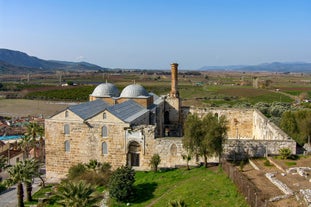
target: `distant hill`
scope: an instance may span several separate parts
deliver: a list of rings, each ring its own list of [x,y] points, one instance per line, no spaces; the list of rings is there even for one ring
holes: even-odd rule
[[[76,71],[99,70],[107,70],[107,69],[90,63],[84,62],[73,62],[53,60],[44,60],[33,56],[29,56],[29,55],[23,52],[6,49],[0,49],[0,73],[4,74],[5,73],[18,73],[41,72],[51,72],[57,70]]]
[[[278,72],[289,73],[287,72],[299,73],[304,72],[311,73],[311,63],[298,62],[288,63],[275,62],[271,63],[267,63],[256,65],[240,65],[220,66],[205,66],[199,69],[199,70],[204,71],[211,70],[209,71],[216,70],[223,70],[234,71],[255,72]]]

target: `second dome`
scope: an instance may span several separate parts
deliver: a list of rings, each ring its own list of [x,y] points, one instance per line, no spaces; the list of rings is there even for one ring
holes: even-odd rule
[[[142,96],[150,96],[149,94],[143,86],[136,84],[132,84],[130,85],[129,85],[123,89],[120,95],[120,97],[130,98]]]

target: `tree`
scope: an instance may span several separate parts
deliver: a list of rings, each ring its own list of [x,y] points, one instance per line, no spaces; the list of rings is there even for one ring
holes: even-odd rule
[[[189,162],[192,158],[192,155],[188,149],[186,154],[182,154],[182,159],[185,160],[186,160],[187,171],[188,170],[190,170],[189,163]]]
[[[154,154],[151,159],[149,165],[150,163],[150,165],[154,172],[157,172],[158,168],[159,163],[160,165],[161,159],[159,155],[160,154]]]
[[[38,161],[34,159],[29,159],[31,160],[25,160],[23,163],[24,168],[25,172],[25,177],[26,177],[25,181],[26,191],[26,201],[32,201],[32,179],[35,177],[40,177],[42,181],[43,180],[40,175],[39,170],[40,166]]]
[[[20,148],[23,152],[24,159],[25,157],[26,159],[30,157],[30,153],[31,149],[35,146],[35,142],[32,138],[32,137],[28,135],[24,135],[20,140],[20,142],[18,144]]]
[[[57,202],[59,204],[66,207],[75,207],[86,206],[84,207],[91,206],[95,206],[95,204],[99,202],[102,198],[103,197],[98,194],[97,195],[95,188],[89,184],[87,184],[83,181],[77,182],[68,181],[70,182],[62,182],[58,187],[58,189],[55,196],[59,198]]]
[[[24,200],[23,202],[24,194],[23,185],[22,183],[27,180],[26,179],[23,163],[20,162],[15,165],[9,168],[8,171],[10,177],[5,181],[10,185],[18,184],[17,185],[17,193],[18,207],[24,207]],[[28,181],[31,182],[31,180]]]
[[[129,167],[127,166],[121,166],[113,172],[109,182],[109,191],[110,197],[114,198],[118,201],[128,201],[133,192],[133,185],[135,181],[135,171]]]
[[[24,199],[23,181],[26,185],[27,200],[29,201],[33,199],[32,198],[31,194],[32,188],[31,183],[32,185],[32,179],[39,176],[39,166],[38,162],[34,159],[29,159],[31,160],[26,160],[22,162],[19,162],[15,165],[8,168],[8,171],[9,177],[6,181],[8,185],[12,185],[17,184],[17,193],[18,205],[19,207],[23,207],[24,206],[23,197]]]
[[[296,141],[298,144],[303,145],[310,139],[311,133],[311,110],[301,110],[297,111],[288,111],[284,112],[281,118],[280,124],[280,128]]]
[[[42,138],[43,134],[44,134],[44,130],[42,126],[35,122],[29,122],[26,127],[27,127],[25,135],[30,137],[33,143],[33,146],[35,150],[34,153],[35,158],[36,156],[36,145],[35,147],[36,142],[36,138]],[[39,149],[39,150],[41,154],[41,149]],[[41,144],[41,143],[42,142],[38,143]]]
[[[291,151],[289,148],[281,148],[280,150],[279,148],[279,153],[281,157],[281,159],[288,159],[291,155],[292,152]]]
[[[0,158],[0,172],[1,170],[1,169],[5,169],[5,168],[9,167],[7,163],[7,158],[5,156],[1,155]]]
[[[207,113],[201,120],[197,114],[189,115],[188,116],[185,122],[184,128],[185,130],[185,135],[183,140],[183,144],[184,148],[190,151],[190,153],[194,153],[198,155],[203,156],[204,160],[205,167],[207,167],[207,161],[208,157],[215,155],[221,157],[222,149],[222,144],[227,132],[227,121],[225,116],[218,117],[217,115],[213,115],[212,113]]]

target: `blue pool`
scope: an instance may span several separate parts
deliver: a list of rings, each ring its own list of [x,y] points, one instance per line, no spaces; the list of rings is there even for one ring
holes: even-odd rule
[[[9,135],[7,136],[0,136],[0,140],[8,140],[15,139],[19,139],[24,135]]]

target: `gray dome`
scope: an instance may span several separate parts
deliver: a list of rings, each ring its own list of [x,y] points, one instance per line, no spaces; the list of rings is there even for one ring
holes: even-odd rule
[[[143,86],[136,84],[131,84],[133,85],[129,85],[122,90],[120,97],[124,97],[128,98],[142,96],[150,96],[149,94]]]
[[[111,83],[102,83],[96,87],[91,95],[91,96],[100,97],[118,97],[119,95],[119,91],[115,85]]]

